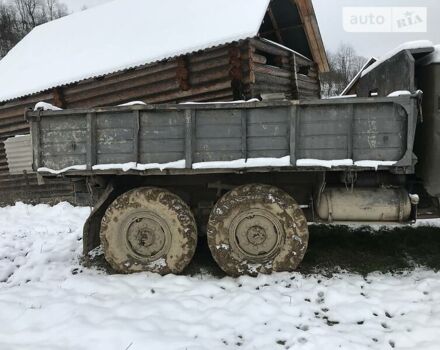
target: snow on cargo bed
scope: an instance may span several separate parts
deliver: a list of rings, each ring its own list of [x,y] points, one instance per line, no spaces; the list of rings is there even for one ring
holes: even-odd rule
[[[341,273],[328,278],[318,274],[283,273],[255,278],[216,278],[201,272],[192,277],[170,275],[165,277],[144,273],[132,275],[107,275],[97,270],[84,268],[80,264],[82,226],[90,208],[75,208],[66,203],[51,207],[45,205],[31,206],[22,204],[0,209],[0,325],[0,350],[30,349],[75,350],[90,349],[102,350],[187,349],[373,349],[438,349],[440,345],[438,334],[440,327],[440,273],[419,269],[399,275],[373,273],[365,277],[349,273]]]
[[[267,167],[277,168],[282,167],[291,167],[291,159],[289,155],[281,158],[257,158],[239,159],[231,161],[217,161],[193,163],[191,168],[195,170],[220,169],[247,169]],[[296,161],[296,166],[302,168],[326,168],[351,167],[369,168],[377,170],[380,167],[391,167],[397,163],[396,161],[378,161],[366,160],[353,162],[351,159],[331,160],[307,159],[300,159]],[[169,169],[186,169],[186,160],[181,160],[168,163],[155,163],[143,164],[132,162],[121,164],[102,164],[93,166],[92,170],[97,171],[120,170],[124,172],[134,171],[158,170],[163,171]],[[58,170],[45,167],[38,168],[38,173],[46,173],[55,175],[59,175],[71,171],[87,171],[87,165],[77,165]]]

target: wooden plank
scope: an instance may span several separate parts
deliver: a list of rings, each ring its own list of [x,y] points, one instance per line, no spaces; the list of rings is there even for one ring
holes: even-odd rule
[[[103,143],[98,143],[97,146],[96,152],[98,155],[105,154],[118,154],[122,153],[127,154],[127,162],[135,162],[134,153],[134,147],[133,140],[126,140],[124,141],[114,141]]]
[[[65,140],[67,142],[48,143],[42,142],[43,140],[40,133],[41,140],[40,145],[40,150],[42,154],[47,155],[63,155],[61,154],[70,155],[81,155],[87,153],[87,149],[88,145],[84,142],[79,142]]]
[[[248,145],[248,149],[253,151],[260,150],[270,150],[274,149],[289,151],[289,140],[285,137],[249,137],[247,141]]]
[[[272,9],[272,5],[269,5],[268,10],[269,17],[272,23],[273,29],[274,27],[275,36],[276,36],[279,43],[283,45],[284,45],[284,41],[282,36],[280,30],[278,23],[273,13]]]
[[[216,151],[220,152],[241,151],[241,137],[237,138],[229,138],[225,139],[219,138],[214,139],[210,138],[198,138],[196,141],[195,148],[199,153],[204,151],[211,152]]]
[[[212,84],[212,82],[221,79],[229,78],[230,67],[229,63],[210,70],[201,72],[191,73],[189,77],[189,85],[194,86],[204,84]]]
[[[189,64],[189,69],[190,73],[198,73],[217,68],[222,67],[229,65],[230,60],[229,57],[229,53],[226,53],[226,55],[218,58],[205,61],[194,64]]]
[[[251,58],[254,63],[259,64],[266,65],[267,63],[267,58],[264,56],[251,51]]]
[[[242,158],[247,160],[247,136],[248,132],[247,131],[248,123],[247,118],[248,114],[248,110],[247,109],[243,109],[241,115],[241,138],[242,136],[241,145]]]
[[[185,155],[183,151],[182,152],[156,153],[158,152],[147,153],[143,153],[141,154],[139,163],[141,164],[162,163],[166,163],[178,161],[183,159]]]
[[[277,56],[282,56],[289,57],[291,53],[291,51],[280,47],[278,46],[274,46],[267,42],[256,39],[251,39],[250,41],[253,47],[254,47],[258,50]]]
[[[140,156],[139,148],[140,130],[140,112],[139,110],[135,110],[134,112],[133,110],[133,121],[134,125],[133,132],[133,161],[137,163],[139,162]]]
[[[291,164],[292,166],[296,166],[297,156],[296,148],[297,142],[297,134],[299,114],[299,108],[296,106],[292,106],[290,109],[290,120],[289,137]]]
[[[208,49],[196,54],[188,55],[188,59],[190,64],[192,64],[218,58],[223,56],[228,55],[228,48],[229,44],[227,45],[223,45],[219,47],[211,49]]]
[[[354,113],[354,109],[353,105],[348,105],[348,110],[349,120],[347,134],[347,159],[353,159],[353,144],[354,124],[354,117],[355,117]]]
[[[107,95],[110,93],[121,93],[139,87],[151,88],[160,83],[166,82],[174,79],[176,74],[175,67],[174,70],[168,70],[156,75],[142,76],[121,81],[109,82],[105,85],[94,88],[86,89],[73,93],[65,94],[65,98],[68,105],[85,100]]]
[[[36,118],[31,121],[31,134],[33,149],[33,168],[35,171],[39,168],[41,167],[41,156],[40,149],[41,145],[40,130],[40,118]]]
[[[286,129],[286,123],[263,123],[259,124],[248,124],[247,133],[248,138],[251,137],[281,137],[279,136],[286,137],[288,134],[288,126]]]
[[[276,76],[271,74],[267,74],[256,71],[255,73],[256,83],[262,83],[278,85],[289,87],[291,86],[291,81],[290,77],[284,77]]]
[[[269,75],[279,77],[286,78],[290,79],[293,73],[289,70],[273,66],[260,64],[255,64],[254,69],[255,72]]]
[[[298,91],[298,81],[297,64],[297,56],[298,55],[294,54],[293,55],[291,58],[291,69],[294,73],[291,80],[292,92],[293,97],[296,101],[297,100],[300,98]]]
[[[242,154],[241,149],[236,149],[238,150],[225,152],[214,151],[194,152],[194,162],[200,162],[221,161],[231,161],[236,160],[241,158]]]
[[[195,136],[195,131],[196,115],[195,110],[189,109],[185,111],[185,153],[186,168],[191,170],[193,162],[193,156]]]
[[[66,98],[69,96],[97,89],[107,89],[107,87],[116,84],[122,84],[124,85],[128,82],[139,79],[157,79],[163,75],[167,76],[171,73],[171,78],[174,74],[177,64],[176,60],[171,60],[171,61],[158,63],[142,67],[136,69],[119,72],[99,78],[92,78],[78,83],[72,86],[68,86],[64,88],[64,94]]]
[[[86,141],[87,147],[86,160],[87,170],[91,170],[96,163],[97,154],[96,149],[96,113],[88,113],[86,117],[87,123],[87,136]]]
[[[329,71],[329,65],[324,45],[317,21],[314,9],[311,0],[291,0],[293,4],[297,7],[301,18],[301,20],[304,25],[306,35],[311,51],[314,61],[318,64],[320,72],[325,72]]]

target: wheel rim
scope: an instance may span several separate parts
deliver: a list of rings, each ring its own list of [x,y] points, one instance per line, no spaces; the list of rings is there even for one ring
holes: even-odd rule
[[[127,247],[134,255],[141,259],[148,261],[154,261],[166,255],[170,247],[171,241],[171,232],[166,222],[160,217],[154,213],[149,211],[142,210],[133,213],[127,217],[122,226],[123,234],[124,234]]]
[[[229,235],[233,250],[237,251],[249,261],[258,262],[264,262],[277,254],[282,244],[284,233],[281,223],[276,216],[267,210],[259,209],[253,209],[242,212],[233,219],[229,231]]]

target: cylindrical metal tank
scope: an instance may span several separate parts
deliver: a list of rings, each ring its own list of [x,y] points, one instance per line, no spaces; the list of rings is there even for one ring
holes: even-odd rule
[[[355,189],[337,188],[329,188],[324,191],[316,202],[316,210],[319,217],[323,220],[331,222],[338,221],[369,222],[404,222],[409,220],[411,213],[411,204],[409,194],[405,189],[397,188],[359,188]]]

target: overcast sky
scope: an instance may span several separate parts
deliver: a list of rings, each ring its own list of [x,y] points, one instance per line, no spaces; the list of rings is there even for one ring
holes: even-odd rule
[[[313,0],[325,46],[329,50],[336,50],[342,41],[353,45],[359,54],[367,57],[372,56],[379,56],[384,53],[403,42],[424,39],[430,40],[440,45],[440,0]],[[343,7],[362,6],[368,7],[377,6],[409,6],[426,7],[428,15],[427,25],[427,33],[349,33],[344,30],[343,23]],[[78,11],[84,6],[90,7],[107,2],[112,0],[63,0],[69,7],[71,11]]]

